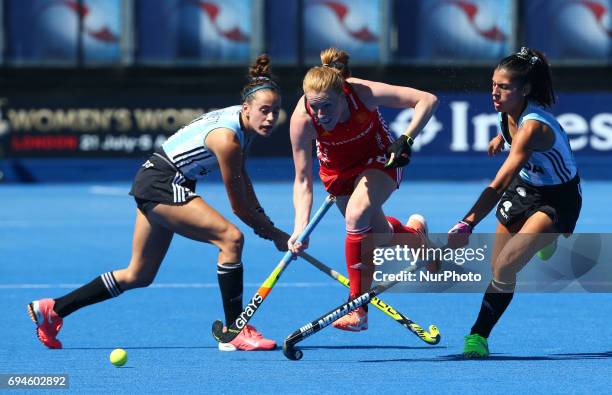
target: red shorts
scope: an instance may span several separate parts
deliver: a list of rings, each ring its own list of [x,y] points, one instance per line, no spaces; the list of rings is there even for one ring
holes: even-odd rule
[[[320,166],[319,174],[322,181],[327,192],[334,196],[342,196],[351,195],[355,187],[355,181],[361,173],[368,169],[377,169],[382,171],[389,176],[395,182],[398,189],[402,179],[402,168],[395,168],[385,169],[384,166],[386,159],[383,155],[378,157],[370,159],[352,168],[341,170],[337,170],[328,168],[323,165]]]

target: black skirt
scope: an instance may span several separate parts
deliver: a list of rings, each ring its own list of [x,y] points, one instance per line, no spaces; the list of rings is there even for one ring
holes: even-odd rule
[[[529,217],[539,211],[544,212],[552,219],[559,233],[569,234],[573,232],[581,210],[582,200],[579,175],[576,175],[573,180],[563,184],[548,186],[534,186],[527,183],[517,176],[504,193],[497,207],[496,216],[500,223],[507,226]]]
[[[198,196],[195,192],[196,181],[185,178],[181,172],[177,170],[162,150],[151,155],[147,161],[142,165],[136,175],[129,194],[135,197],[138,208],[145,214],[158,204],[177,205],[181,205]]]

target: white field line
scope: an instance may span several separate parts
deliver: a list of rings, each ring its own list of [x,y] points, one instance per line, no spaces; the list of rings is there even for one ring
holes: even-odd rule
[[[25,289],[73,289],[79,287],[84,284],[76,284],[60,283],[54,284],[32,283],[15,283],[13,284],[0,284],[0,290]],[[218,282],[212,283],[154,283],[147,288],[177,289],[198,288],[218,288]],[[310,288],[327,287],[334,283],[332,282],[290,282],[288,283],[279,283],[275,285],[275,287],[284,288]],[[245,283],[244,286],[250,288],[259,288],[261,284],[257,283]]]

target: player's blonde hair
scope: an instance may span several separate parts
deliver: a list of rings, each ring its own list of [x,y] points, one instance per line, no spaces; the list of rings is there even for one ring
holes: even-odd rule
[[[348,66],[349,56],[347,52],[334,48],[329,48],[322,51],[320,55],[322,65],[310,68],[306,74],[303,81],[303,92],[322,92],[331,90],[340,93],[343,91],[344,80],[350,77],[350,70]]]

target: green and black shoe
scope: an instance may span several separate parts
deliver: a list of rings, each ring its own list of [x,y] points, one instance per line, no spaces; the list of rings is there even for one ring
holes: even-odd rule
[[[489,352],[487,339],[478,334],[472,334],[465,337],[465,342],[463,354],[464,358],[468,359],[472,359],[485,358],[489,356]]]

